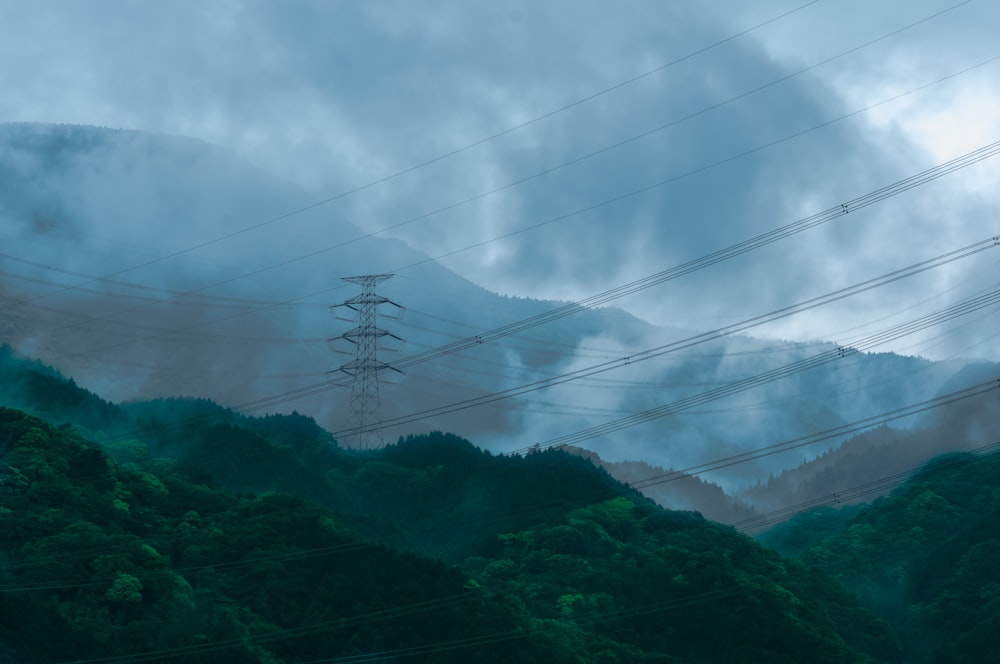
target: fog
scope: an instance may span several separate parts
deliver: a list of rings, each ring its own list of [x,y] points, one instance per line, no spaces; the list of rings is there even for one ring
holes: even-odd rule
[[[337,370],[353,358],[330,351],[329,341],[354,325],[331,316],[330,307],[359,293],[343,276],[400,271],[377,291],[406,308],[400,320],[384,317],[377,323],[407,342],[396,352],[381,352],[377,359],[392,364],[551,311],[561,303],[493,294],[441,266],[401,241],[367,236],[355,226],[315,208],[278,220],[309,197],[301,190],[220,149],[196,140],[98,128],[16,124],[3,126],[3,235],[18,251],[3,253],[3,336],[21,352],[50,363],[105,398],[122,401],[179,395],[204,397],[256,413],[298,411],[312,416],[348,444],[354,444],[350,377]],[[380,384],[381,420],[404,419],[379,433],[383,441],[426,430],[449,430],[499,452],[520,450],[649,409],[670,405],[837,348],[831,341],[793,343],[737,334],[566,382],[556,379],[696,335],[696,331],[656,326],[613,306],[587,310],[408,367],[400,384]],[[610,461],[641,460],[666,467],[683,468],[929,398],[964,364],[960,359],[934,362],[910,356],[852,354],[833,363],[604,435],[588,437],[584,445]],[[788,456],[741,465],[708,478],[731,490],[820,454],[838,441]],[[507,398],[488,398],[542,380],[553,385]],[[483,395],[490,403],[472,408],[452,406]]]

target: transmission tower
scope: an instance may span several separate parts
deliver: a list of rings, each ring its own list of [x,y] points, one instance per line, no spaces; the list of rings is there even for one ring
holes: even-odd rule
[[[395,350],[386,343],[391,342],[401,345],[403,339],[377,326],[377,319],[380,314],[387,318],[399,318],[403,307],[374,292],[377,285],[393,276],[392,273],[346,277],[341,280],[361,286],[361,294],[330,308],[338,319],[356,322],[358,326],[329,341],[335,351],[354,355],[353,360],[339,367],[339,371],[353,378],[350,404],[352,428],[358,432],[358,448],[365,449],[384,446],[384,441],[381,430],[371,431],[372,426],[380,422],[380,404],[379,387],[380,375],[402,376],[402,372],[377,358],[378,350]],[[386,311],[387,306],[393,308]]]

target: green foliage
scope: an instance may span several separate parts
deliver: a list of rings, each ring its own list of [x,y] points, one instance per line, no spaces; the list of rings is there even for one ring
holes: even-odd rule
[[[497,556],[469,558],[462,567],[477,584],[495,594],[519,597],[529,612],[546,621],[566,644],[578,639],[586,661],[673,661],[696,662],[733,661],[801,661],[806,652],[810,661],[864,661],[867,657],[891,661],[898,657],[899,647],[889,627],[861,608],[838,584],[780,557],[730,529],[695,518],[679,518],[643,501],[620,497],[572,510],[560,524],[500,535]]]
[[[992,661],[1000,650],[1000,534],[1000,454],[978,457],[968,454],[951,454],[935,459],[889,496],[854,511],[846,521],[835,513],[820,514],[776,529],[769,541],[813,541],[802,553],[803,560],[836,576],[869,607],[892,624],[906,646],[906,661],[951,662]],[[838,531],[825,538],[815,535]]]
[[[0,607],[0,660],[54,661],[168,652],[187,662],[292,662],[386,653],[426,643],[457,643],[454,649],[411,653],[415,662],[629,662],[802,661],[895,661],[900,647],[891,630],[859,605],[838,583],[696,514],[662,510],[581,458],[552,450],[515,458],[494,456],[451,434],[415,435],[374,453],[340,449],[313,421],[300,415],[247,418],[203,400],[172,399],[92,411],[87,422],[116,464],[69,427],[55,428],[19,412],[0,409],[0,565],[5,601]],[[916,509],[936,514],[943,505],[930,493]],[[967,561],[971,575],[991,549]],[[928,613],[949,609],[929,603]],[[868,531],[856,531],[855,545]]]
[[[103,445],[104,450],[116,461],[120,463],[131,463],[138,464],[148,461],[150,457],[150,452],[148,447],[143,441],[134,439],[110,441]]]
[[[193,479],[175,465],[161,465],[162,474],[115,465],[83,441],[20,412],[0,408],[0,448],[8,464],[0,469],[0,558],[1,565],[0,658],[44,662],[133,655],[145,652],[187,653],[178,662],[289,662],[407,647],[421,643],[454,641],[471,634],[489,634],[496,628],[526,629],[528,624],[504,603],[475,590],[460,573],[438,562],[365,543],[335,515],[301,499],[276,493],[242,498]],[[545,661],[550,653],[533,644],[520,642],[462,651],[476,661]],[[199,650],[199,645],[223,644],[222,650]]]
[[[105,598],[114,603],[131,604],[138,604],[142,602],[142,584],[140,579],[130,574],[119,573],[105,594]]]
[[[805,551],[842,530],[847,522],[861,509],[860,504],[836,508],[824,507],[804,512],[756,536],[761,543],[778,551],[784,555],[796,557],[802,555]]]

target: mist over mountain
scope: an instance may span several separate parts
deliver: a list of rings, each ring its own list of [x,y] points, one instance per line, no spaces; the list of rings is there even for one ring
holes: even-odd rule
[[[867,502],[893,488],[894,483],[882,484],[883,479],[906,476],[931,459],[948,452],[977,451],[1000,440],[1000,404],[995,390],[921,414],[913,427],[904,429],[884,425],[853,437],[834,448],[793,468],[786,469],[736,494],[765,512],[797,505],[814,505],[819,501],[840,504]],[[998,380],[1000,363],[974,363],[963,368],[942,387],[941,393],[949,394],[965,386]]]
[[[328,388],[327,374],[351,358],[331,352],[327,341],[352,325],[332,318],[328,308],[358,293],[340,278],[357,274],[396,273],[378,292],[407,308],[403,319],[378,321],[407,342],[401,352],[379,355],[389,363],[550,311],[565,303],[516,298],[489,292],[396,240],[367,235],[296,186],[209,144],[187,138],[82,126],[0,124],[0,310],[0,337],[19,351],[47,362],[113,402],[182,395],[213,399],[227,406],[262,405],[256,412],[303,412],[336,434],[350,427],[349,387]],[[892,354],[847,353],[840,360],[670,415],[577,442],[611,462],[635,460],[666,468],[683,468],[883,412],[932,397],[963,367],[962,361],[937,362]],[[454,431],[499,452],[520,449],[710,390],[838,348],[834,342],[796,343],[732,336],[475,408],[453,409],[384,430],[385,440],[432,430]],[[658,327],[611,307],[588,310],[409,368],[401,384],[381,386],[382,418],[406,416],[596,365],[691,336],[691,331]],[[822,454],[841,441],[834,440],[722,470],[705,477],[731,492]],[[283,400],[298,390],[306,395]]]
[[[590,459],[594,465],[604,468],[609,474],[627,485],[636,485],[641,493],[661,505],[672,509],[698,511],[707,519],[723,523],[731,523],[753,518],[757,513],[748,503],[729,495],[719,486],[695,476],[654,466],[641,461],[609,462],[602,459],[596,454],[587,450],[567,446],[562,450]]]

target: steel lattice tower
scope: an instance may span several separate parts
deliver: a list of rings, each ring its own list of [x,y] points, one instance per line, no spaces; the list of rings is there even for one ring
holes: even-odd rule
[[[401,374],[399,370],[387,363],[379,360],[377,356],[381,344],[388,339],[402,343],[403,339],[377,326],[380,307],[390,305],[398,312],[402,309],[399,305],[375,292],[376,286],[395,275],[389,274],[375,274],[341,278],[342,280],[361,286],[361,294],[331,308],[338,319],[345,320],[356,320],[358,325],[330,342],[340,342],[353,351],[354,359],[339,367],[339,371],[352,377],[352,389],[350,401],[352,428],[358,432],[358,448],[365,449],[384,446],[381,430],[371,431],[372,426],[380,421],[379,375],[388,373]],[[351,315],[338,315],[338,309]],[[389,318],[399,318],[390,314],[382,313]]]

